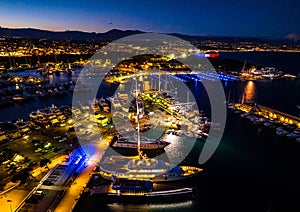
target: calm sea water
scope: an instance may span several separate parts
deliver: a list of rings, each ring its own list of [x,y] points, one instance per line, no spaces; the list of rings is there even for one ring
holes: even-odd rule
[[[237,60],[244,61],[258,65],[264,66],[275,67],[287,73],[295,74],[299,74],[300,72],[300,65],[299,61],[300,57],[300,52],[297,53],[293,52],[223,52],[225,53],[220,53],[220,56],[223,57]]]
[[[160,204],[106,204],[88,199],[82,199],[75,209],[75,211],[97,210],[102,211],[256,211],[300,211],[300,174],[298,170],[300,166],[300,143],[287,140],[275,136],[273,131],[260,126],[256,126],[229,111],[224,135],[217,150],[207,163],[203,164],[203,173],[185,184],[194,186],[196,190],[194,199],[185,202]],[[239,101],[243,92],[247,102],[254,102],[271,107],[296,115],[300,115],[296,105],[300,105],[300,80],[275,80],[273,81],[243,82],[231,82],[224,84],[225,92],[232,100]],[[243,60],[262,65],[279,67],[292,73],[300,73],[299,53],[225,53],[221,56]],[[49,106],[53,103],[58,105],[71,104],[72,94],[67,96],[51,98],[44,100],[37,100],[28,105],[18,105],[0,109],[0,120],[9,120],[24,117],[32,111],[45,106]],[[190,83],[189,86],[193,92],[200,108],[209,110],[206,93],[201,86]],[[196,161],[204,143],[199,141],[195,145],[192,152],[187,158],[191,161]],[[55,75],[53,80],[58,80]]]

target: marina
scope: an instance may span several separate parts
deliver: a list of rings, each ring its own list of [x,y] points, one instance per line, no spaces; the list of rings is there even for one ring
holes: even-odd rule
[[[255,105],[249,104],[229,104],[229,108],[233,110],[243,118],[249,119],[253,124],[258,125],[264,125],[264,126],[275,130],[277,136],[283,136],[288,138],[299,142],[300,138],[300,118],[286,113],[260,105],[254,104]],[[239,113],[244,112],[241,114]]]
[[[300,62],[299,1],[292,0],[212,1],[97,1],[40,1],[17,0],[0,2],[0,212],[175,212],[300,212]]]
[[[61,104],[57,106],[52,103],[60,98],[59,96],[49,96],[47,102],[47,108],[44,103],[33,107],[22,118],[23,120],[13,120],[12,124],[16,126],[20,134],[15,138],[9,137],[8,131],[2,130],[4,144],[20,139],[27,135],[31,136],[35,134],[36,130],[45,129],[46,131],[63,128],[63,131],[52,134],[56,147],[64,149],[72,140],[69,136],[64,140],[64,133],[74,126],[68,122],[72,114],[79,117],[87,113],[89,119],[97,124],[101,132],[105,134],[104,138],[112,148],[114,134],[119,141],[124,141],[124,145],[130,145],[135,151],[126,151],[129,155],[117,160],[124,161],[118,164],[121,172],[117,173],[112,165],[115,157],[108,152],[103,155],[102,166],[92,172],[90,184],[93,184],[94,176],[102,179],[108,185],[88,186],[82,190],[81,196],[76,202],[75,210],[86,204],[81,201],[88,201],[87,199],[92,197],[93,202],[102,201],[100,205],[94,207],[110,207],[110,203],[123,204],[132,200],[133,195],[137,201],[131,201],[136,204],[136,208],[141,208],[145,204],[158,204],[166,199],[171,202],[191,201],[186,207],[190,208],[204,201],[199,200],[198,195],[213,195],[213,191],[206,186],[195,186],[200,179],[212,186],[208,176],[207,168],[213,169],[215,165],[213,161],[203,167],[198,167],[190,162],[196,159],[205,142],[206,134],[211,126],[217,128],[217,123],[210,123],[208,116],[209,112],[205,107],[201,108],[204,112],[194,113],[190,104],[184,103],[179,104],[174,96],[168,97],[168,93],[164,94],[165,86],[163,81],[161,85],[161,92],[156,91],[140,92],[138,101],[150,103],[154,100],[160,99],[161,103],[156,103],[151,107],[145,107],[144,116],[140,118],[141,130],[144,126],[145,133],[149,129],[147,119],[151,117],[151,110],[159,109],[166,116],[162,118],[156,117],[150,121],[150,128],[155,126],[166,128],[161,140],[170,143],[161,147],[159,151],[154,150],[147,151],[147,142],[153,143],[157,140],[141,136],[140,150],[148,156],[141,159],[137,150],[137,132],[136,107],[132,107],[130,123],[133,127],[131,132],[125,131],[126,127],[122,128],[111,128],[110,108],[118,108],[118,116],[123,117],[123,113],[130,112],[130,102],[131,96],[121,93],[112,97],[110,93],[105,94],[101,93],[98,97],[87,102],[81,102],[78,108],[72,108]],[[284,136],[278,136],[273,139],[278,127],[297,124],[297,115],[288,115],[288,112],[259,105],[243,104],[232,104],[233,111],[242,111],[229,114],[229,122],[238,123],[239,129],[230,124],[230,132],[240,132],[233,135],[225,135],[220,147],[223,152],[231,151],[232,145],[240,145],[239,139],[248,144],[241,149],[244,154],[249,156],[252,147],[265,149],[265,145],[273,145],[278,146],[278,151],[288,148],[293,155],[297,154],[297,148],[285,146],[297,144],[297,142],[284,142],[288,141],[298,141],[297,129],[288,129],[288,133]],[[173,145],[181,143],[180,137],[189,138],[198,138],[193,151],[183,163],[176,166],[170,163],[167,158],[151,159],[151,153],[155,156],[165,153],[172,157]],[[131,187],[126,187],[131,184],[130,180],[149,181],[153,182],[153,188],[150,192],[149,189],[136,191]],[[224,174],[229,170],[233,171],[239,168],[242,162],[235,162],[233,165],[218,169],[217,173],[224,176],[224,181],[231,182],[231,176]],[[245,171],[245,175],[239,174],[241,181],[249,182],[257,191],[261,189],[262,182],[258,180],[255,186],[252,181],[247,181],[249,175],[255,178],[256,174]],[[203,102],[205,98],[196,91],[202,88],[196,86],[196,80],[186,79],[196,96],[197,101]],[[120,188],[113,185],[112,179],[114,175],[122,179],[126,179]],[[83,135],[93,138],[95,131],[80,127]],[[238,81],[223,81],[230,88],[231,83],[240,85],[247,89],[248,84]],[[260,172],[264,179],[274,175],[273,169]],[[288,83],[297,86],[297,81],[278,80],[276,84],[284,85]],[[251,169],[255,168],[250,162],[235,155],[238,160],[242,160],[245,166]],[[268,137],[256,138],[257,131],[262,130]],[[251,122],[246,122],[240,116],[247,113]],[[230,162],[217,152],[217,158]],[[276,157],[271,152],[269,156],[278,162]],[[188,122],[191,126],[197,124],[197,129],[189,128]],[[41,102],[41,98],[35,98],[32,102]],[[226,200],[234,197],[239,198],[231,193]],[[256,86],[263,85],[263,82],[254,82]],[[153,175],[154,169],[160,169],[160,171]],[[246,91],[245,99],[249,100],[249,96]],[[79,145],[74,142],[72,149]],[[232,90],[230,100],[235,95]],[[285,178],[284,174],[280,172],[279,176]],[[173,165],[175,170],[168,171]],[[251,192],[251,188],[242,187]],[[188,114],[189,122],[184,117]],[[226,189],[226,185],[222,184],[222,188]],[[291,169],[289,164],[285,169]],[[260,94],[256,89],[256,96]],[[161,188],[155,187],[158,183]],[[294,106],[296,113],[298,108]],[[244,136],[248,136],[245,142]],[[45,147],[39,147],[42,151]],[[110,83],[106,86],[111,88]],[[269,116],[272,111],[273,117]],[[122,151],[127,148],[121,147]],[[162,176],[155,178],[158,174]],[[226,146],[231,143],[231,147]],[[283,115],[284,119],[280,120]],[[137,102],[133,101],[133,105]],[[288,161],[288,157],[284,161]],[[57,79],[55,75],[52,76]]]

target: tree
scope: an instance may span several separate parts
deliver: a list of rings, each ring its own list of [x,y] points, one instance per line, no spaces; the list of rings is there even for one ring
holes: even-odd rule
[[[45,168],[49,169],[48,164],[52,163],[51,162],[51,160],[46,158],[44,160],[43,158],[40,162],[40,167],[47,167]]]
[[[19,180],[22,182],[20,183],[24,183],[28,181],[32,175],[31,174],[32,168],[26,168],[22,170],[13,176],[11,180],[13,182],[15,182]]]

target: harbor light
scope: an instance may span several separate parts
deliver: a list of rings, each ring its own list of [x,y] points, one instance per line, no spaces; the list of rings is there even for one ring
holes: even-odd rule
[[[51,146],[51,143],[49,142],[43,147],[46,148],[47,148]]]
[[[24,139],[28,140],[29,139],[29,135],[27,135],[23,136]]]
[[[186,53],[182,53],[181,56],[182,58],[186,58],[187,56],[187,54]]]

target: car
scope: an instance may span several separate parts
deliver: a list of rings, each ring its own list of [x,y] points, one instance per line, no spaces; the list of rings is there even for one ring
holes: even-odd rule
[[[56,135],[58,136],[54,136],[53,139],[58,140],[56,139],[61,139],[63,137],[60,135]]]
[[[33,161],[29,163],[28,167],[32,167],[36,165],[38,163],[35,161]]]
[[[57,141],[60,143],[66,141],[68,139],[65,137],[62,138]]]
[[[40,130],[42,128],[39,126],[35,126],[34,129],[36,130]]]
[[[10,160],[5,160],[7,161],[2,162],[2,165],[6,165],[6,164],[10,163]]]
[[[55,147],[53,150],[53,152],[57,152],[61,150],[62,148]]]
[[[34,195],[43,195],[45,193],[41,190],[36,190],[34,193]]]
[[[16,170],[16,172],[18,172],[22,170],[23,168],[22,167],[18,167]]]
[[[92,130],[86,130],[85,134],[88,135],[92,133]]]
[[[46,180],[43,182],[43,185],[47,185],[50,186],[54,184],[53,182]]]
[[[37,153],[41,151],[43,149],[39,148],[34,151]]]
[[[33,139],[31,142],[32,144],[37,145],[41,143],[41,141],[36,139]]]
[[[75,132],[75,128],[73,127],[69,127],[68,132]]]

